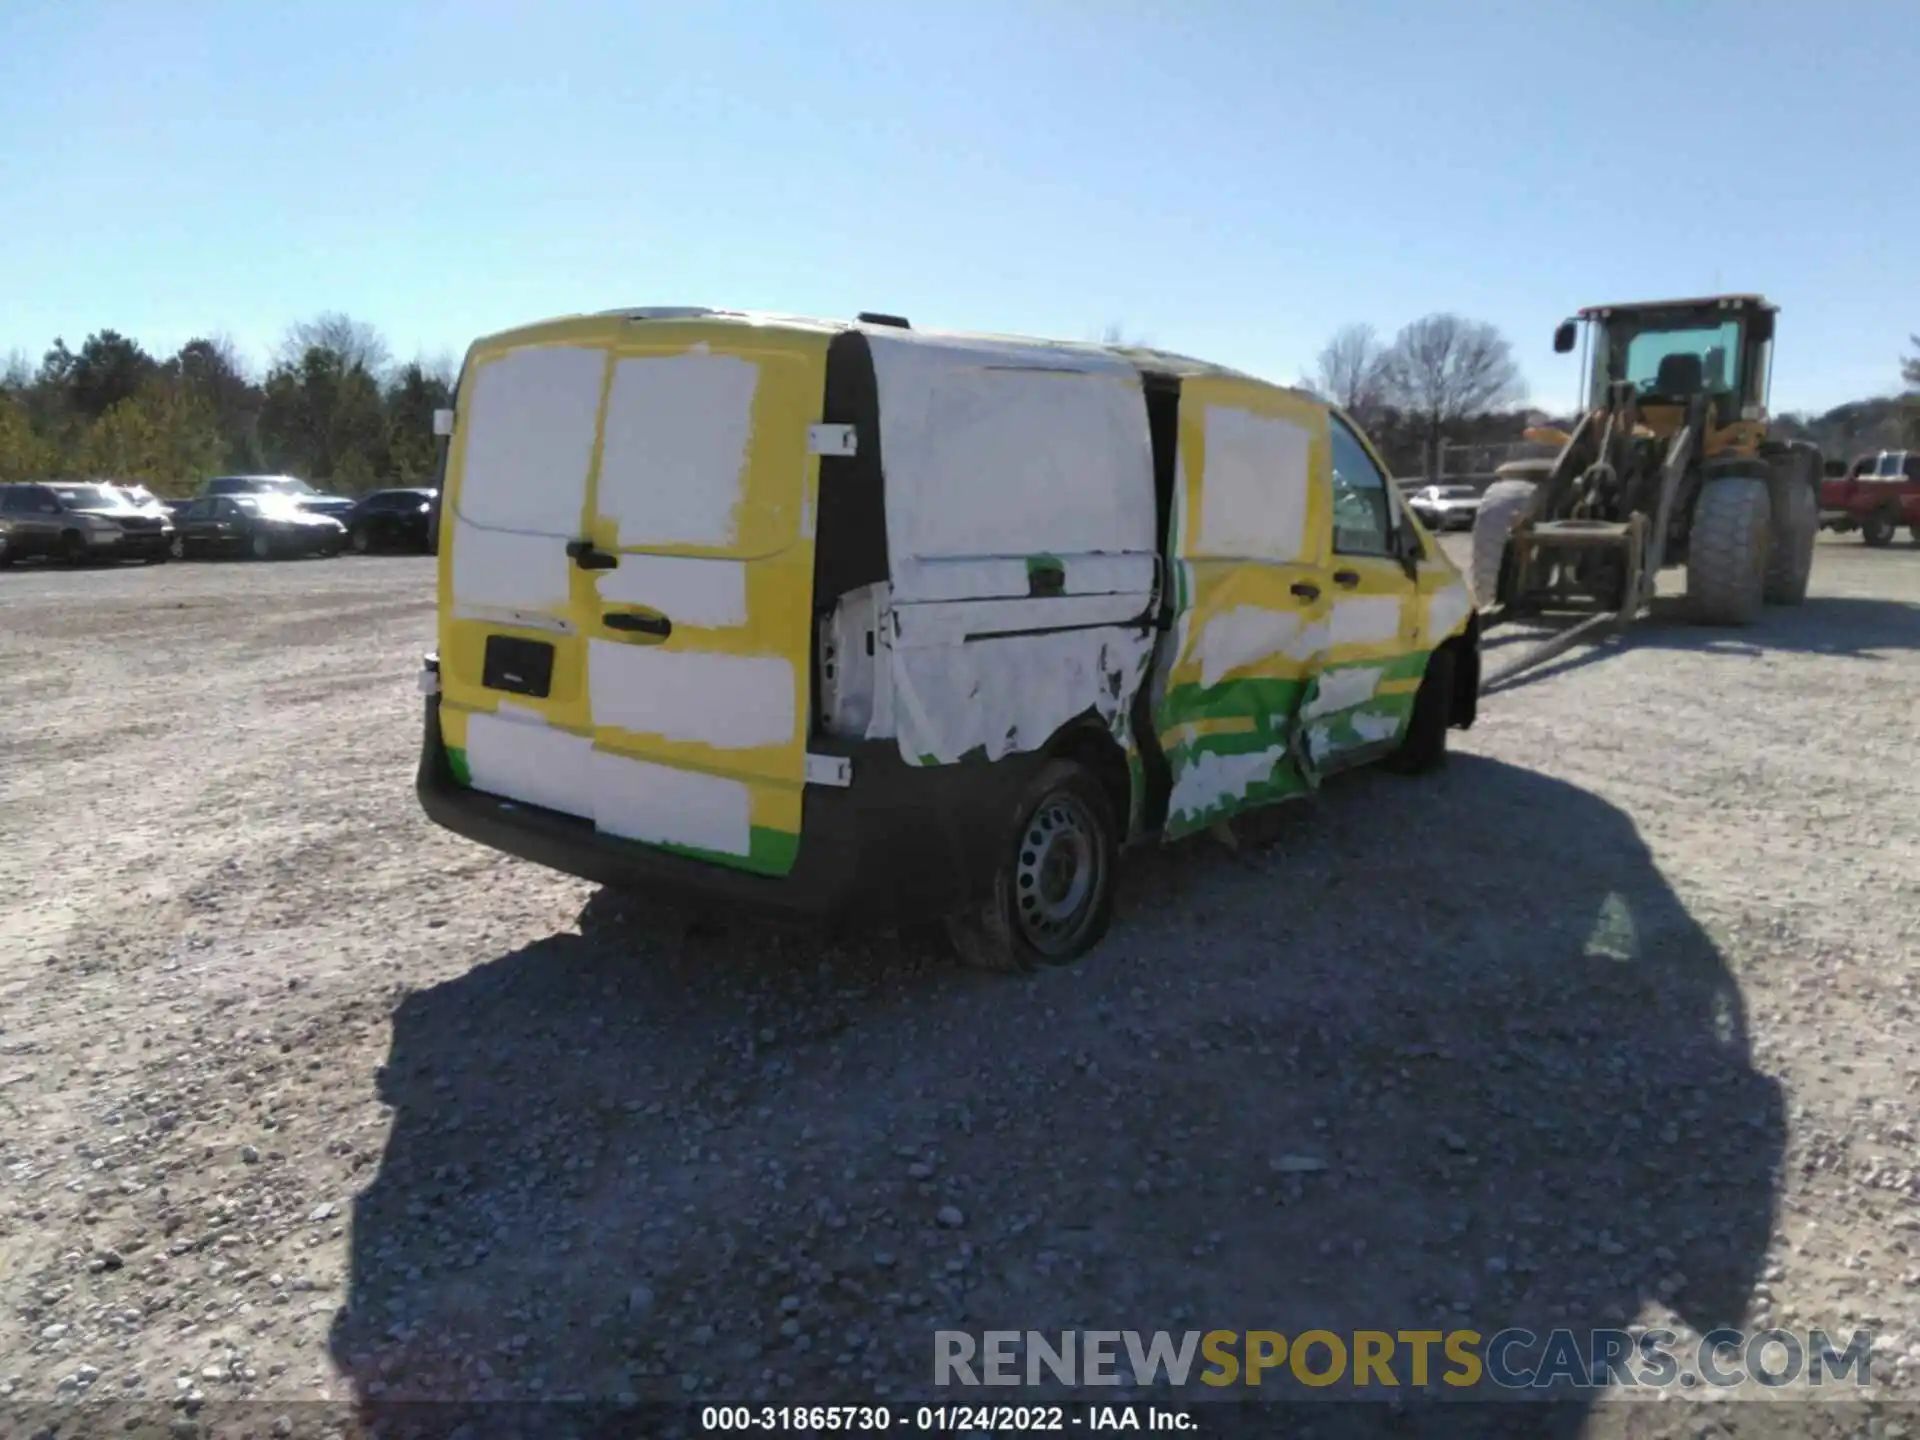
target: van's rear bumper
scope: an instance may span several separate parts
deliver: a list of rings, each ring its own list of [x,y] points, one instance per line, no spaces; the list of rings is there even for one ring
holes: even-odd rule
[[[925,768],[906,765],[893,742],[850,742],[813,748],[853,759],[853,783],[845,787],[810,786],[804,791],[802,837],[793,871],[783,878],[758,875],[601,833],[591,821],[475,791],[455,779],[442,741],[438,695],[427,696],[416,790],[427,815],[443,827],[489,847],[596,883],[681,901],[716,903],[821,922],[906,923],[950,913],[988,895],[1000,849],[1010,839],[1019,801],[1041,761],[1034,754]]]

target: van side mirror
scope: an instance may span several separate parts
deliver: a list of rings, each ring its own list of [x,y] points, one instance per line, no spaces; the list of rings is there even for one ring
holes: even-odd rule
[[[1559,324],[1554,333],[1553,346],[1555,353],[1560,354],[1570,353],[1574,349],[1577,336],[1577,322],[1571,318]]]
[[[435,409],[432,416],[433,428],[433,434],[437,437],[445,437],[453,435],[455,412],[451,409]]]

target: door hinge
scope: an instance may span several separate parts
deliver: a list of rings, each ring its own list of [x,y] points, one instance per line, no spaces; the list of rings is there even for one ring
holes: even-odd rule
[[[817,424],[809,427],[808,436],[808,448],[811,455],[842,458],[853,457],[857,452],[857,428],[850,424]]]
[[[810,754],[806,756],[805,778],[807,783],[843,788],[850,786],[852,781],[852,763],[849,757]]]

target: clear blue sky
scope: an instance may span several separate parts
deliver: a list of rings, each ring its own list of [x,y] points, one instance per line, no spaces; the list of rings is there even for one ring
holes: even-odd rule
[[[1898,388],[1898,359],[1920,322],[1920,11],[1911,0],[1539,0],[1523,3],[1242,0],[898,0],[870,4],[428,3],[346,0],[314,5],[0,0],[0,354],[112,326],[159,350],[218,331],[262,361],[289,321],[334,309],[377,324],[400,356],[460,349],[477,334],[546,315],[640,303],[698,303],[832,314],[893,310],[923,324],[1089,338],[1110,321],[1160,344],[1292,381],[1342,322],[1366,320],[1385,332],[1435,309],[1489,319],[1508,333],[1540,405],[1571,397],[1573,360],[1551,354],[1551,327],[1579,304],[1724,290],[1760,290],[1782,305],[1774,408],[1815,408]]]

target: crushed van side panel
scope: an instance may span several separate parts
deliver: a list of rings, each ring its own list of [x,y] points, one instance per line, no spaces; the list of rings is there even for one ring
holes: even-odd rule
[[[1325,418],[1305,399],[1256,382],[1212,376],[1186,380],[1183,389],[1170,530],[1175,618],[1166,670],[1156,685],[1155,729],[1171,770],[1172,791],[1163,835],[1175,840],[1242,811],[1300,794],[1311,782],[1298,754],[1298,715],[1327,636],[1323,616],[1293,588],[1318,571],[1329,523],[1324,497],[1310,477],[1328,462]]]
[[[1151,450],[1140,378],[1131,365],[1110,356],[983,340],[870,331],[884,457],[890,574],[874,651],[876,698],[865,709],[868,739],[891,734],[907,763],[927,766],[1038,750],[1065,725],[1091,713],[1124,746],[1127,713],[1151,660],[1154,635],[1145,623],[1156,595],[1155,526]]]

